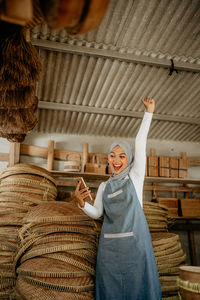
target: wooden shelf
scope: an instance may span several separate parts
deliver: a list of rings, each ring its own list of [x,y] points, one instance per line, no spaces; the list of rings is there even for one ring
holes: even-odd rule
[[[56,177],[80,177],[84,177],[85,179],[94,180],[106,180],[111,176],[108,174],[98,174],[94,173],[76,172],[69,172],[57,171],[53,170],[55,171],[50,171],[53,176]],[[145,181],[146,183],[150,182],[161,183],[175,183],[186,184],[184,183],[191,184],[200,184],[200,179],[184,178],[177,178],[157,177],[145,177]]]

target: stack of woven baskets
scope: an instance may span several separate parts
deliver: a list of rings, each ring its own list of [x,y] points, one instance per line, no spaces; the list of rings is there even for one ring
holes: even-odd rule
[[[23,246],[18,253],[15,260],[17,277],[16,294],[17,299],[25,299],[29,300],[42,299],[93,300],[94,279],[97,241],[97,234],[93,220],[83,213],[74,202],[59,202],[55,203],[51,203],[43,203],[31,209],[24,220],[25,224],[22,228],[20,234]]]
[[[168,230],[168,209],[166,206],[151,202],[147,201],[144,201],[143,204],[143,210],[146,217],[149,228],[151,232],[163,232]]]
[[[0,174],[0,299],[9,299],[16,281],[16,277],[13,270],[13,264],[14,258],[20,246],[19,231],[23,223],[23,219],[30,207],[34,206],[44,201],[51,201],[55,200],[57,194],[57,190],[54,179],[52,178],[50,173],[43,169],[35,166],[24,164],[19,164],[12,167],[9,167]]]
[[[182,249],[181,244],[179,240],[179,236],[176,234],[167,232],[168,230],[168,208],[163,205],[156,203],[144,201],[143,209],[148,223],[151,234],[155,257],[156,259],[159,276],[162,288],[162,300],[178,300],[179,298],[178,294],[179,288],[177,282],[179,271],[179,266],[185,263],[186,256]]]
[[[164,299],[170,299],[173,297],[172,299],[178,299],[178,292],[179,288],[177,284],[177,280],[179,272],[179,266],[185,263],[186,256],[182,249],[181,244],[179,240],[179,235],[172,233],[152,233],[152,241],[158,269],[159,274],[162,287],[162,293]]]

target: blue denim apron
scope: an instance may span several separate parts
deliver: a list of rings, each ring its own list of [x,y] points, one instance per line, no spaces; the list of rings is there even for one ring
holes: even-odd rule
[[[104,220],[100,237],[98,251],[96,269],[95,296],[95,300],[157,300],[161,299],[161,288],[156,263],[152,245],[151,237],[144,213],[138,199],[132,180],[127,176],[126,178],[118,181],[112,181],[107,183],[103,196],[104,214]]]

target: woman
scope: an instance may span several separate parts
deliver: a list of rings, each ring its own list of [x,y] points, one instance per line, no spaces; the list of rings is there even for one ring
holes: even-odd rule
[[[147,137],[152,117],[155,107],[155,103],[153,99],[149,98],[143,98],[142,101],[146,109],[140,128],[135,141],[135,155],[134,159],[130,145],[126,142],[116,142],[111,145],[108,159],[112,174],[108,181],[100,184],[95,201],[93,206],[84,201],[90,193],[89,188],[80,189],[80,182],[77,186],[75,193],[79,205],[86,214],[93,218],[98,218],[104,214],[104,219],[99,242],[96,269],[95,294],[95,300],[157,300],[161,299],[161,288],[149,229],[142,208],[142,198],[146,161],[146,145]]]

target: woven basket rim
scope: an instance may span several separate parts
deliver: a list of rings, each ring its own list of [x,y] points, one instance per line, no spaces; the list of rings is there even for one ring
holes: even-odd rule
[[[19,163],[21,164],[15,164],[15,165],[11,167],[7,167],[0,175],[0,180],[5,177],[10,176],[14,174],[31,174],[38,175],[42,177],[44,177],[50,180],[56,187],[56,181],[53,177],[50,172],[43,168],[30,164],[23,164]]]

